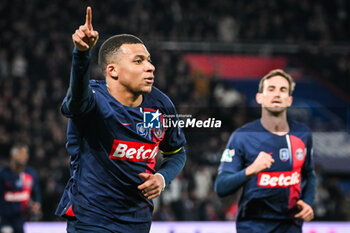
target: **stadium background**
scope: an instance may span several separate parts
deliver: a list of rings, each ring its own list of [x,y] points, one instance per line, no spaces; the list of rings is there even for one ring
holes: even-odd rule
[[[71,35],[77,27],[84,22],[86,5],[91,5],[93,10],[93,27],[100,32],[100,42],[114,34],[123,33],[135,34],[143,39],[151,54],[156,68],[155,85],[168,94],[181,114],[189,114],[199,119],[214,117],[223,121],[221,129],[186,129],[188,161],[183,171],[157,200],[154,221],[216,221],[233,220],[237,209],[237,195],[220,200],[213,191],[213,184],[221,154],[231,132],[243,124],[259,116],[259,109],[253,101],[259,78],[273,68],[283,68],[297,80],[294,104],[289,116],[308,124],[314,133],[314,146],[317,178],[317,191],[315,203],[315,221],[350,221],[350,139],[349,134],[350,106],[350,3],[345,0],[328,1],[324,0],[248,1],[240,0],[194,1],[176,0],[63,1],[21,0],[1,0],[0,7],[0,148],[1,162],[5,162],[12,144],[19,141],[26,142],[30,147],[30,164],[39,173],[42,196],[42,216],[33,216],[32,221],[63,221],[53,214],[69,175],[68,158],[64,147],[65,141],[66,121],[59,112],[59,107],[68,86],[72,48]],[[97,47],[95,51],[92,77],[101,78],[101,74],[96,64]]]

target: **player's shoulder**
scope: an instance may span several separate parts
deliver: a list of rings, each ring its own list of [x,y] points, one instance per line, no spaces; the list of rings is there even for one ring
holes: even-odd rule
[[[1,177],[6,176],[11,172],[11,170],[9,166],[7,165],[0,165],[0,175]]]
[[[300,122],[295,121],[293,120],[289,120],[288,122],[290,127],[292,131],[297,132],[307,133],[311,133],[311,129],[306,125]]]
[[[95,88],[101,88],[106,86],[106,80],[100,80],[93,79],[89,80],[90,87]]]
[[[175,109],[175,107],[173,103],[169,97],[163,92],[157,88],[156,87],[152,87],[152,91],[149,93],[144,95],[145,101],[144,99],[145,105],[148,105],[153,108],[157,108],[161,109],[166,112],[173,112]]]
[[[260,119],[258,119],[253,121],[252,121],[245,124],[237,129],[235,132],[244,133],[256,132],[262,129],[261,122],[260,124]]]
[[[111,96],[108,90],[108,88],[106,80],[100,80],[93,79],[89,80],[89,85],[91,90],[94,95],[95,96],[99,96],[103,98],[104,99],[106,98],[107,100]],[[101,98],[96,98],[99,99]]]
[[[156,87],[155,88],[153,85],[152,90],[149,94],[149,97],[162,101],[164,101],[165,104],[170,103],[172,104],[172,102],[168,96],[163,92]]]
[[[233,132],[232,132],[229,142],[237,144],[238,143],[243,143],[252,136],[250,135],[253,134],[262,129],[261,128],[260,121],[258,120],[254,120],[256,121],[249,122],[238,128]]]
[[[35,169],[30,166],[26,166],[25,170],[25,174],[26,173],[30,175],[34,178],[38,177],[37,176],[37,174],[35,170]]]
[[[5,167],[4,165],[0,165],[0,174],[4,173]]]

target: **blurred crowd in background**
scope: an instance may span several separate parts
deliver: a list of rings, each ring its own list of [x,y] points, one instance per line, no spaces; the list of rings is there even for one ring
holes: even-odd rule
[[[79,25],[84,24],[86,4],[92,5],[94,29],[100,32],[101,41],[114,34],[131,33],[141,37],[145,42],[170,41],[198,41],[230,43],[247,42],[297,44],[302,48],[295,56],[306,66],[317,74],[325,81],[331,82],[344,91],[350,91],[350,53],[332,53],[331,46],[336,44],[349,46],[350,36],[350,2],[343,0],[328,1],[324,0],[250,1],[239,0],[235,1],[225,0],[210,1],[160,0],[81,1],[1,0],[0,7],[0,152],[1,163],[5,162],[12,144],[19,141],[28,144],[30,148],[30,164],[39,173],[42,195],[42,221],[63,220],[53,215],[69,175],[69,158],[65,149],[67,120],[61,115],[59,109],[69,84],[72,45],[71,35]],[[232,131],[260,115],[245,108],[244,94],[231,89],[224,93],[218,77],[212,77],[206,82],[198,82],[202,74],[192,73],[182,56],[182,52],[163,51],[153,46],[149,49],[156,68],[156,86],[165,92],[173,101],[179,113],[188,114],[204,119],[214,115],[227,123],[221,130],[185,130],[187,141],[187,163],[182,173],[173,181],[160,198],[156,199],[154,220],[162,221],[183,220],[233,220],[237,210],[237,200],[240,194],[219,200],[213,190],[213,185],[222,152]],[[315,209],[316,220],[339,221],[350,221],[350,194],[341,190],[338,177],[317,169],[318,182]],[[92,77],[101,78],[98,66],[92,65]],[[93,61],[96,65],[96,48]]]

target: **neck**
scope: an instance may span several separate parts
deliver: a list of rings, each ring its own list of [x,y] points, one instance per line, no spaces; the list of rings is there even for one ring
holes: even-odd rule
[[[268,131],[274,134],[281,136],[286,135],[289,131],[290,130],[289,125],[287,121],[287,118],[286,111],[284,111],[279,114],[273,114],[266,110],[267,109],[262,109],[262,113],[261,122],[262,126]]]
[[[10,162],[10,166],[11,170],[17,174],[21,173],[23,171],[23,167],[20,165],[14,162]]]
[[[107,82],[107,88],[109,93],[124,106],[135,107],[139,106],[142,102],[143,99],[142,94],[136,94],[132,92],[125,87],[115,82]]]

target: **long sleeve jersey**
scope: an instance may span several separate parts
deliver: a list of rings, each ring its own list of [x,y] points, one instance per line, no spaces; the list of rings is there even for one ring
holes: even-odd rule
[[[312,139],[310,130],[305,126],[299,123],[293,122],[289,122],[290,132],[283,136],[278,136],[264,129],[259,119],[236,130],[231,136],[224,152],[222,156],[218,174],[215,184],[215,189],[219,196],[225,196],[233,193],[243,186],[243,192],[239,204],[239,209],[237,220],[246,219],[293,219],[294,215],[297,211],[296,203],[300,198],[311,206],[315,195],[315,179],[312,152]],[[246,167],[253,163],[256,158],[261,151],[271,154],[275,161],[270,168],[263,171],[254,176],[249,179],[245,174]]]
[[[93,222],[99,225],[108,227],[113,231],[113,224],[115,220],[127,222],[151,222],[153,207],[152,201],[147,199],[137,188],[143,181],[138,174],[144,172],[162,174],[167,185],[177,175],[184,165],[186,157],[183,147],[186,142],[182,129],[177,127],[169,128],[162,127],[161,120],[159,127],[146,127],[145,122],[145,115],[159,116],[158,113],[169,115],[176,115],[176,110],[169,98],[154,86],[151,92],[143,95],[143,103],[137,107],[124,106],[109,93],[105,80],[90,80],[90,51],[80,52],[75,49],[73,53],[73,59],[70,86],[61,108],[63,115],[69,118],[67,134],[68,141],[66,146],[68,153],[71,157],[71,176],[61,201],[56,212],[60,216],[74,216],[85,222]],[[156,155],[159,150],[165,155],[159,170],[155,171]]]

